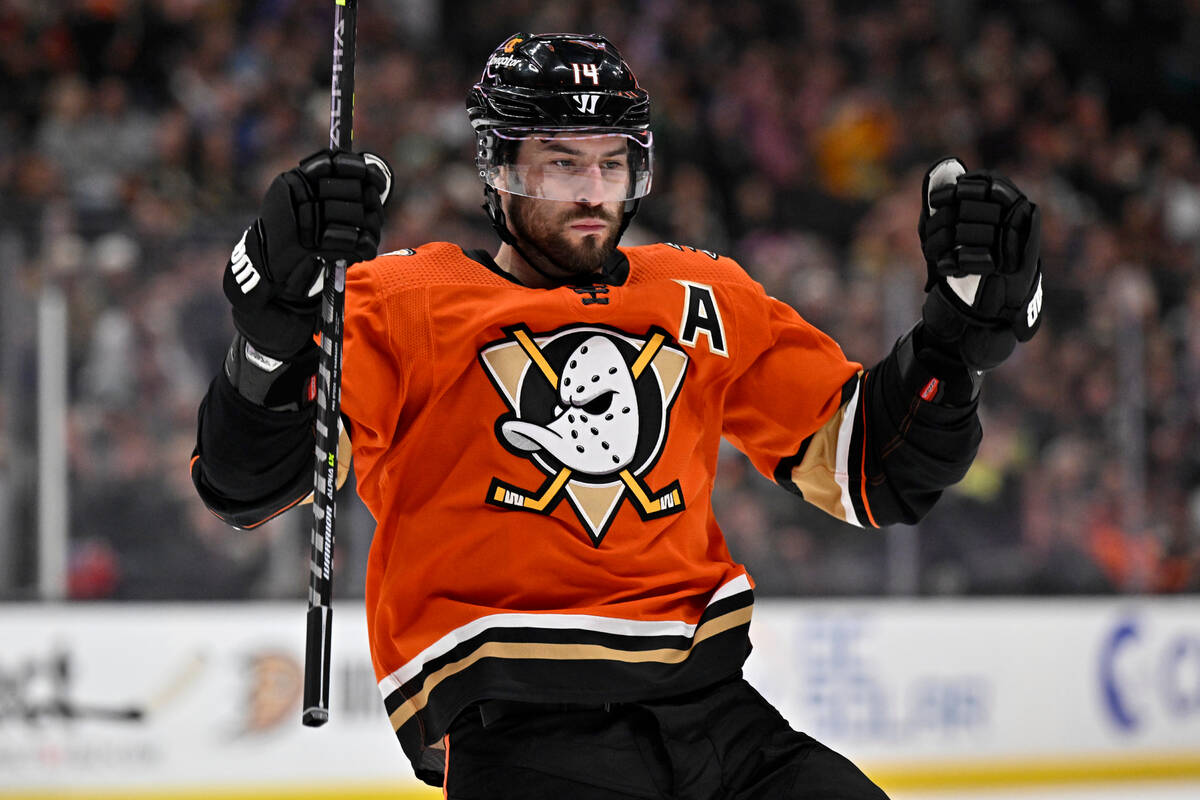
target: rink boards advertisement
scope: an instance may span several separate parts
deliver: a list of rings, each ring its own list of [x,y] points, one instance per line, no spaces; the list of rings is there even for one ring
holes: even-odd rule
[[[1064,601],[760,601],[756,608],[747,678],[797,727],[848,755],[887,789],[922,788],[1200,776],[1200,598]],[[362,607],[350,600],[336,606],[331,681],[331,722],[318,730],[300,726],[304,605],[0,605],[0,798],[403,798],[440,797],[441,793],[415,782],[387,723],[371,669]]]
[[[1200,776],[1200,597],[1146,600],[1018,601],[951,600],[823,603],[776,602],[757,609],[747,677],[800,729],[851,757],[886,788],[923,788],[1189,777]]]

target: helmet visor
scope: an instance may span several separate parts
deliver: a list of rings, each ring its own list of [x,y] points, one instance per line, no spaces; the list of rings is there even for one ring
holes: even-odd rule
[[[652,172],[652,134],[648,131],[581,130],[577,129],[493,129],[481,135],[478,162],[481,176],[486,183],[499,191],[534,198],[561,201],[595,203],[632,200],[645,196],[650,191]]]

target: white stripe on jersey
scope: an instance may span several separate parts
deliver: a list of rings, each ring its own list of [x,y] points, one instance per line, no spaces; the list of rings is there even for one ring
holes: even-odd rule
[[[623,619],[591,615],[502,613],[479,618],[450,632],[420,653],[399,669],[379,681],[378,686],[384,698],[419,674],[426,664],[451,650],[459,644],[489,629],[502,628],[580,629],[618,635],[651,637],[660,636],[693,637],[697,625],[674,620],[656,621]],[[714,594],[708,603],[709,607],[720,600],[751,589],[747,575],[743,573],[724,584]]]
[[[861,377],[855,381],[855,387],[851,397],[844,407],[844,413],[838,433],[836,448],[836,456],[834,478],[841,491],[841,501],[846,521],[858,527],[862,527],[854,509],[850,494],[849,465],[849,450],[853,432],[861,381]]]

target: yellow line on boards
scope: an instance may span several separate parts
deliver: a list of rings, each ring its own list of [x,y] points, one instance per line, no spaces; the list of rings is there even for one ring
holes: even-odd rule
[[[909,790],[941,790],[1062,784],[1107,783],[1193,778],[1200,778],[1200,756],[1161,756],[1147,755],[1135,758],[1092,758],[946,763],[924,766],[881,765],[863,770],[886,791]]]
[[[1200,778],[1200,756],[1149,756],[1121,759],[1107,758],[946,763],[925,766],[867,765],[866,773],[886,791],[945,791],[1061,784],[1108,784],[1124,782]],[[207,800],[434,800],[443,796],[441,790],[405,782],[310,786],[276,784],[256,786],[153,789],[140,788],[100,789],[65,787],[20,790],[0,789],[0,800]]]
[[[443,797],[442,790],[430,787],[378,783],[340,786],[332,784],[318,787],[274,784],[258,787],[249,784],[239,787],[226,787],[155,789],[132,788],[99,790],[80,788],[64,788],[17,791],[0,789],[0,800],[60,800],[66,798],[73,800],[435,800]]]

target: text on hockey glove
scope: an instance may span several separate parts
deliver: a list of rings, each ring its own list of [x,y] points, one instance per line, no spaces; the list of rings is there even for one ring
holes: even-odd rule
[[[391,188],[391,171],[382,159],[374,155],[322,150],[302,160],[299,166],[277,176],[268,188],[260,209],[260,215],[243,234],[232,253],[224,274],[223,289],[232,306],[235,326],[258,351],[273,358],[288,359],[310,347],[318,326],[324,263],[342,258],[351,263],[373,259],[378,250],[383,220],[383,207]]]

